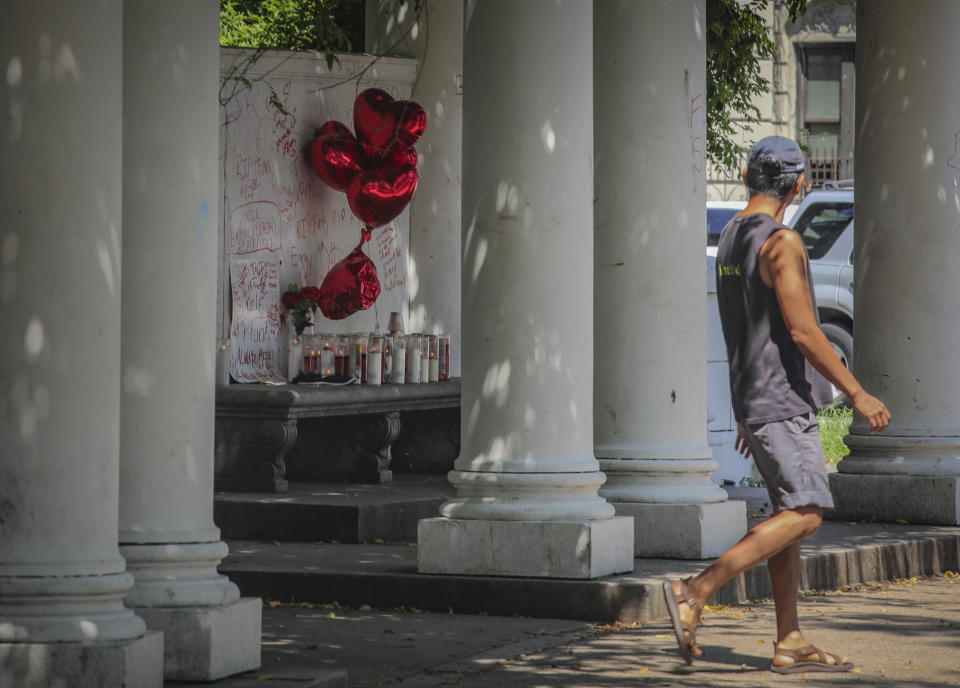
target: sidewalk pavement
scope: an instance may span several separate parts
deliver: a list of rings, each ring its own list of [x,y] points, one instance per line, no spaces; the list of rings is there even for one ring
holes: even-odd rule
[[[833,592],[806,593],[800,601],[801,625],[808,639],[827,650],[847,655],[858,667],[853,673],[780,676],[769,671],[776,625],[771,600],[744,605],[708,607],[698,637],[706,655],[688,668],[679,657],[669,621],[664,618],[641,625],[598,625],[577,621],[495,616],[427,613],[414,610],[347,609],[336,605],[265,605],[263,623],[263,662],[262,669],[212,684],[220,688],[286,688],[399,686],[421,688],[456,685],[462,688],[590,688],[598,686],[782,686],[815,683],[820,686],[890,686],[922,688],[960,684],[960,580],[955,573],[935,577],[861,586]],[[169,684],[185,688],[192,684]]]

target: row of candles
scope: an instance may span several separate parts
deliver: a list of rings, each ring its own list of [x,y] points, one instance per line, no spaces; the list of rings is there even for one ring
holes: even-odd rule
[[[289,376],[291,380],[300,372],[305,374],[351,376],[365,384],[376,385],[438,382],[449,379],[450,363],[450,335],[357,333],[350,335],[305,335],[291,341],[288,364]]]

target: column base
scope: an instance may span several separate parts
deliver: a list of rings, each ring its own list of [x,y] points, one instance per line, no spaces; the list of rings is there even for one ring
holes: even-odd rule
[[[259,667],[261,663],[260,653],[262,604],[260,598],[244,598],[233,604],[211,607],[158,608],[136,608],[136,612],[152,630],[162,631],[164,636],[163,676],[168,680],[189,681],[211,681]]]
[[[633,571],[632,519],[619,517],[590,521],[505,521],[440,518],[420,520],[418,531],[418,569],[419,573],[587,579]]]
[[[160,632],[147,631],[143,637],[132,640],[95,643],[0,643],[0,688],[50,688],[56,686],[96,686],[100,688],[162,688],[164,680],[163,671],[164,636]]]
[[[828,518],[847,521],[856,520],[887,522],[905,521],[912,524],[943,525],[960,525],[960,477],[941,476],[877,475],[833,473],[829,475],[830,487],[836,507],[826,513]]]
[[[743,537],[747,530],[746,503],[739,500],[730,500],[725,502],[702,504],[657,504],[612,502],[618,516],[631,516],[634,522],[635,550],[637,557],[682,559],[704,559],[718,557]]]

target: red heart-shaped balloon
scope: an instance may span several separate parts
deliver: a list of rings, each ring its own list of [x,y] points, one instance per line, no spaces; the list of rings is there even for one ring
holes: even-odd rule
[[[411,146],[419,139],[426,127],[427,119],[425,111],[418,103],[411,101],[397,101],[385,91],[373,88],[365,90],[357,96],[354,106],[354,127],[357,138],[366,146],[368,154],[372,151],[383,156],[397,140],[405,146]]]
[[[389,165],[365,171],[354,176],[346,192],[350,208],[366,227],[379,227],[389,222],[401,213],[409,202],[417,188],[419,178],[416,168],[411,165]]]
[[[351,135],[349,140],[343,137],[335,135],[320,136],[313,141],[310,152],[311,161],[314,169],[320,178],[335,190],[346,191],[353,177],[364,169],[367,161],[362,146]]]
[[[416,166],[418,162],[418,155],[415,149],[411,146],[407,146],[399,142],[397,142],[389,149],[383,159],[383,163],[389,165],[411,165]]]
[[[351,139],[355,140],[353,133],[346,125],[338,121],[330,120],[321,125],[315,132],[314,137],[318,138],[322,136],[335,136],[347,139]]]
[[[333,320],[339,320],[370,307],[378,297],[381,289],[374,263],[362,252],[362,242],[349,255],[335,265],[324,279],[320,287],[319,307],[324,316]]]

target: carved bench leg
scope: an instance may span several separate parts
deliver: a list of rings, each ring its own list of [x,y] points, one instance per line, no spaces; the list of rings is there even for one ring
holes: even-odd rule
[[[239,419],[217,419],[217,451],[218,465],[214,488],[219,491],[250,492],[286,492],[288,488],[286,477],[286,456],[297,440],[297,419],[270,419],[257,420]]]
[[[401,426],[399,412],[391,412],[386,414],[372,414],[364,417],[360,425],[361,440],[359,449],[349,470],[354,481],[366,483],[392,483],[391,459],[391,446],[399,434]]]

